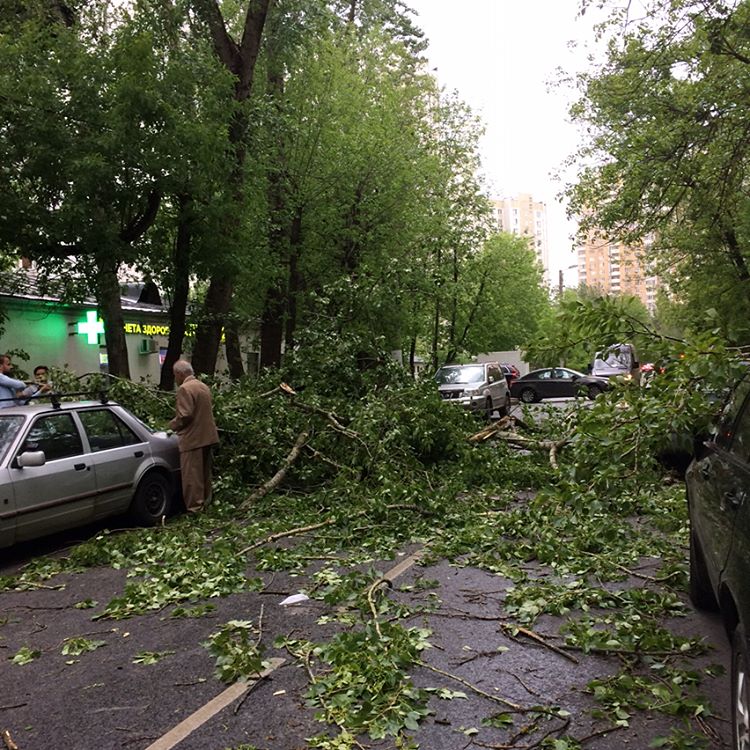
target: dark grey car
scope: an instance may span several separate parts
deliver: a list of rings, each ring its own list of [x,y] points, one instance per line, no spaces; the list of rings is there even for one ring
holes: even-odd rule
[[[686,471],[687,492],[690,520],[690,596],[697,608],[720,609],[732,648],[731,691],[734,750],[750,750],[750,644],[747,637],[750,632],[750,376],[741,382],[730,399],[714,436],[697,448],[695,458]]]
[[[85,402],[16,406],[0,410],[0,548],[127,511],[139,524],[152,525],[168,513],[179,484],[179,454],[176,437],[153,431],[122,406],[114,402]]]
[[[535,370],[514,381],[511,385],[511,395],[526,403],[534,403],[544,399],[551,398],[575,397],[581,395],[585,395],[593,399],[611,387],[608,379],[590,376],[565,367],[556,367]]]

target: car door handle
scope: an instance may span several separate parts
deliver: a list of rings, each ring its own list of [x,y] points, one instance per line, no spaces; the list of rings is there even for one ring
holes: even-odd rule
[[[74,469],[77,471],[81,471],[87,468],[87,465],[84,463],[79,463],[74,465]]]
[[[138,458],[143,457],[144,453],[144,452],[139,450],[134,452],[134,456]]]
[[[746,496],[745,492],[737,489],[733,489],[725,492],[725,498],[728,503],[733,507],[737,508],[741,506],[744,502]]]

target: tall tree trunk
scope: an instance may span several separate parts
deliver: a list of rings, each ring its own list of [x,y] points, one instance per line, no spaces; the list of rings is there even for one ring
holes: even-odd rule
[[[451,357],[446,361],[451,361],[455,356],[455,350],[458,308],[457,292],[458,284],[458,264],[457,253],[455,245],[452,250],[452,279],[453,283],[452,288],[451,311],[448,337],[451,347]]]
[[[267,291],[261,324],[260,367],[278,367],[281,363],[281,353],[283,338],[283,319],[284,297],[278,285],[273,283]]]
[[[101,256],[97,258],[98,268],[96,275],[97,297],[101,314],[104,322],[109,373],[118,377],[130,379],[130,374],[128,356],[124,326],[124,319],[121,303],[121,292],[117,274],[118,268],[118,262]]]
[[[173,254],[174,286],[170,311],[170,332],[165,360],[161,370],[160,381],[160,389],[167,391],[172,390],[174,386],[173,364],[181,357],[186,329],[186,315],[189,291],[190,255],[192,235],[192,197],[182,193],[178,198],[179,209],[177,234]]]
[[[438,357],[439,333],[441,314],[441,282],[440,275],[442,271],[441,267],[442,253],[440,245],[438,243],[435,260],[434,273],[436,274],[435,279],[435,307],[433,319],[433,324],[431,348],[431,362],[433,371],[438,370]]]
[[[295,334],[297,325],[298,303],[298,297],[303,287],[303,280],[299,270],[299,260],[302,238],[302,209],[298,206],[292,221],[290,237],[289,268],[289,275],[287,299],[287,308],[285,337],[286,347],[292,349],[295,344]]]
[[[235,77],[234,102],[243,102],[250,97],[256,64],[268,11],[273,0],[249,0],[244,22],[241,41],[237,43],[228,32],[217,0],[193,0],[194,9],[209,28],[215,54],[219,60]],[[224,270],[212,276],[205,304],[206,320],[197,329],[192,365],[200,372],[214,373],[221,337],[222,328],[231,305],[233,286],[231,279],[231,271]],[[233,215],[238,216],[243,212],[244,196],[244,164],[246,156],[245,140],[248,121],[244,113],[238,112],[229,130],[229,140],[233,148],[235,164],[232,177],[234,198]]]
[[[239,337],[238,324],[236,319],[232,319],[225,329],[225,347],[227,362],[231,379],[238,380],[245,376]]]
[[[197,327],[192,359],[192,364],[196,373],[203,373],[212,375],[215,371],[223,328],[230,309],[233,287],[230,279],[217,276],[211,279],[205,302],[204,316]]]
[[[750,279],[750,275],[746,260],[743,254],[734,228],[724,229],[724,239],[727,247],[730,260],[737,272],[738,277],[741,281],[746,282]]]

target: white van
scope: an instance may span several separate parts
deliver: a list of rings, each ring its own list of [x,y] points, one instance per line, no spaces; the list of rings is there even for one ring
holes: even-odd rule
[[[590,374],[597,377],[635,377],[639,369],[639,364],[634,347],[630,344],[618,344],[610,345],[604,350],[596,353]]]

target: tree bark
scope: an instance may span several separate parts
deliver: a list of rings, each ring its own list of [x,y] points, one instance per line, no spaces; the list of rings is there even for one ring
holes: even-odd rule
[[[121,304],[121,293],[117,273],[119,265],[115,260],[99,256],[97,260],[98,267],[96,275],[97,297],[102,318],[104,322],[109,373],[115,376],[130,379],[130,374],[123,316]]]
[[[231,378],[235,380],[240,380],[245,375],[240,344],[237,319],[233,319],[225,328],[225,349],[227,362]]]
[[[194,0],[195,10],[209,28],[215,54],[220,61],[235,77],[234,102],[243,102],[250,96],[256,64],[268,11],[273,0],[249,0],[240,43],[235,42],[228,32],[218,4],[215,0]],[[231,279],[231,272],[225,269],[212,276],[205,304],[206,321],[197,328],[193,360],[193,366],[198,372],[213,373],[215,369],[221,337],[221,331],[230,307],[234,288]],[[243,169],[246,156],[245,137],[247,126],[246,116],[239,111],[229,129],[229,140],[234,150],[235,167],[233,171],[234,206],[233,210],[235,217],[242,213],[244,198],[244,178]]]
[[[165,360],[161,370],[160,381],[160,389],[167,391],[172,390],[174,386],[173,364],[181,357],[186,327],[186,315],[189,291],[190,254],[192,235],[192,197],[182,193],[178,198],[179,210],[177,235],[173,254],[174,286],[170,311],[170,332]]]
[[[215,371],[224,323],[230,310],[233,287],[231,280],[227,278],[217,276],[211,279],[206,297],[203,318],[197,327],[192,358],[192,364],[196,373],[212,375]]]
[[[284,297],[277,283],[273,283],[267,290],[261,325],[260,367],[278,367],[281,363],[281,354],[283,339],[283,319]]]
[[[299,270],[299,261],[302,238],[302,209],[298,207],[292,220],[290,237],[289,268],[285,337],[286,347],[291,350],[295,344],[295,334],[297,325],[298,305],[298,298],[303,288],[304,281]]]
[[[729,228],[724,230],[724,238],[730,260],[737,272],[738,277],[741,281],[746,282],[750,279],[750,273],[748,269],[746,260],[742,253],[734,228]]]

